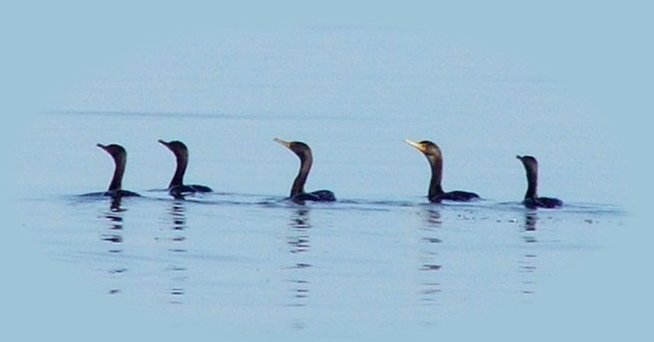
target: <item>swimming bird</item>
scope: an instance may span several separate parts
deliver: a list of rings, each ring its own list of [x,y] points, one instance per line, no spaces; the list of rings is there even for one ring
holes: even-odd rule
[[[190,185],[184,184],[184,176],[188,163],[189,156],[188,149],[185,144],[180,141],[172,141],[168,142],[161,140],[157,141],[168,148],[176,157],[176,169],[168,187],[169,194],[176,198],[182,199],[186,195],[191,195],[197,193],[203,193],[212,192],[212,189],[206,186],[200,185]]]
[[[562,206],[563,202],[559,199],[546,197],[539,197],[537,193],[538,173],[538,161],[532,156],[518,156],[516,158],[522,161],[523,165],[525,168],[528,186],[524,199],[522,203],[529,208],[535,208],[539,207],[546,208],[554,208]]]
[[[98,143],[97,146],[104,150],[111,156],[114,161],[115,165],[113,176],[107,191],[102,194],[114,198],[134,196],[140,196],[139,194],[131,191],[123,190],[122,187],[122,179],[125,171],[127,154],[125,149],[121,145],[115,144],[105,145]]]
[[[435,203],[439,203],[444,200],[464,202],[480,198],[476,193],[462,191],[458,191],[444,192],[441,184],[442,180],[442,171],[443,165],[441,149],[433,142],[425,140],[416,143],[406,138],[405,142],[425,155],[431,167],[432,173],[428,194],[428,201]]]
[[[286,147],[297,155],[300,160],[300,169],[293,183],[290,193],[290,199],[295,202],[303,203],[305,201],[335,201],[336,199],[334,193],[328,190],[320,190],[308,193],[304,191],[304,186],[311,168],[313,160],[310,147],[306,143],[295,141],[285,141],[275,137],[274,141]]]

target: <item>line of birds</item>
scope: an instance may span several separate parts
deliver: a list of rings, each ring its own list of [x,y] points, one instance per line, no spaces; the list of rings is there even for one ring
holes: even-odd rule
[[[432,174],[428,192],[428,200],[433,203],[440,203],[446,201],[466,202],[481,198],[476,193],[464,191],[455,191],[445,192],[442,187],[442,176],[443,160],[440,148],[433,142],[426,140],[415,142],[408,139],[404,141],[425,155],[430,165]],[[297,141],[286,141],[275,137],[274,141],[284,146],[297,155],[300,160],[300,166],[299,171],[293,182],[289,197],[292,202],[303,203],[307,201],[336,201],[333,191],[321,190],[306,193],[304,186],[312,166],[313,160],[311,149],[307,144]],[[182,199],[186,196],[198,193],[212,192],[211,188],[203,185],[189,184],[184,184],[184,176],[188,163],[189,154],[186,145],[180,141],[168,141],[158,140],[176,156],[176,167],[175,172],[168,186],[168,193],[176,199]],[[522,202],[527,208],[556,208],[562,206],[563,202],[557,198],[539,197],[537,193],[538,164],[536,159],[532,156],[517,156],[525,168],[528,185],[526,193]],[[118,144],[102,145],[104,144],[96,144],[112,157],[115,163],[115,169],[108,190],[102,194],[116,199],[132,196],[141,196],[137,193],[122,189],[122,180],[126,164],[126,150]]]

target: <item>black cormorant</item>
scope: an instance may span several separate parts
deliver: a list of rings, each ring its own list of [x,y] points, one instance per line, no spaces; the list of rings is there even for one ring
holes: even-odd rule
[[[438,146],[433,142],[426,140],[416,142],[406,139],[405,142],[423,153],[427,159],[431,167],[432,173],[428,194],[429,201],[435,203],[439,203],[444,200],[464,202],[480,198],[476,193],[462,191],[458,191],[444,192],[441,184],[442,180],[442,169],[443,167],[442,154]]]
[[[559,199],[546,197],[539,197],[537,193],[538,177],[538,161],[532,156],[516,156],[517,159],[521,160],[525,169],[528,183],[528,187],[524,199],[522,203],[529,208],[535,208],[539,207],[546,208],[554,208],[562,206],[563,202]]]
[[[302,142],[293,141],[289,142],[276,138],[273,140],[286,147],[297,155],[300,160],[300,167],[299,172],[294,181],[290,193],[290,199],[295,202],[314,201],[335,201],[336,199],[334,193],[328,190],[320,190],[308,193],[304,191],[304,186],[311,168],[313,159],[311,150],[309,146]]]
[[[172,141],[168,142],[161,140],[157,141],[167,147],[176,157],[176,169],[167,189],[171,195],[176,198],[182,198],[186,195],[191,195],[195,193],[203,193],[212,192],[212,189],[206,186],[200,185],[190,185],[184,184],[184,176],[188,163],[189,154],[186,145],[180,141]]]
[[[122,179],[125,171],[127,155],[126,151],[122,146],[115,144],[105,145],[98,143],[97,146],[101,148],[109,154],[113,158],[115,165],[113,176],[107,191],[102,194],[116,198],[134,196],[141,196],[135,192],[124,190],[122,188]]]

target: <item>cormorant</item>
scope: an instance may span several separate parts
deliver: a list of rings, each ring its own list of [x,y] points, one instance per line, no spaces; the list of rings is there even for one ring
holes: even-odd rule
[[[529,208],[535,208],[539,207],[546,208],[554,208],[562,206],[563,202],[559,199],[546,197],[539,197],[537,193],[538,173],[538,161],[532,156],[518,156],[515,157],[522,161],[523,165],[525,168],[528,186],[524,199],[522,203]]]
[[[203,193],[212,192],[212,189],[206,186],[200,185],[190,185],[184,184],[184,176],[188,163],[189,154],[186,145],[180,141],[172,141],[168,142],[161,140],[157,141],[167,147],[176,157],[176,169],[167,189],[171,195],[176,198],[182,198],[187,195],[191,195],[198,192]]]
[[[306,143],[295,141],[286,141],[276,138],[273,140],[286,147],[297,155],[300,160],[300,169],[293,183],[290,193],[290,198],[292,201],[301,203],[305,201],[335,201],[336,199],[334,193],[328,190],[320,190],[308,193],[304,191],[304,186],[311,168],[313,159],[310,147]]]
[[[458,191],[444,192],[441,184],[442,180],[442,169],[443,167],[442,154],[438,146],[433,142],[426,140],[416,142],[406,139],[405,142],[424,154],[430,164],[432,173],[428,194],[428,201],[435,203],[439,203],[444,200],[464,202],[465,201],[469,201],[480,198],[476,193],[462,191]]]
[[[141,196],[134,192],[122,189],[122,179],[125,171],[127,156],[126,150],[121,146],[117,144],[104,145],[99,143],[96,145],[105,151],[113,158],[115,165],[113,176],[107,191],[102,194],[114,198],[134,196]]]

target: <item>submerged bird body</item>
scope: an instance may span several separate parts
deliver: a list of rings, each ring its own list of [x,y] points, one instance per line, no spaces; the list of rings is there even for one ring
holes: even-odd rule
[[[560,199],[547,197],[539,197],[535,198],[525,198],[522,203],[529,208],[555,208],[559,207],[563,205],[563,203]]]
[[[102,194],[105,196],[109,196],[114,198],[136,196],[141,196],[137,193],[122,189],[122,179],[125,171],[127,154],[125,149],[121,146],[117,144],[104,145],[98,143],[97,146],[104,150],[111,156],[114,161],[115,165],[113,176],[107,191]]]
[[[430,202],[438,203],[444,200],[463,202],[470,201],[474,199],[478,199],[480,197],[476,193],[464,191],[453,191],[449,192],[444,192],[443,194],[439,194],[429,197]]]
[[[336,200],[335,196],[333,192],[329,190],[319,190],[307,193],[305,192],[295,194],[290,197],[292,201],[296,202],[313,201],[334,201]]]
[[[203,185],[184,184],[184,177],[188,163],[189,156],[188,149],[185,144],[180,141],[174,141],[166,142],[162,140],[157,141],[168,148],[176,157],[176,167],[175,172],[168,186],[168,190],[171,195],[176,198],[182,198],[187,195],[191,195],[195,193],[205,193],[214,191],[211,188]]]
[[[289,197],[293,202],[316,201],[335,201],[336,198],[333,192],[328,190],[320,190],[312,192],[305,192],[304,187],[309,173],[312,166],[313,159],[311,150],[309,146],[302,142],[298,142],[294,141],[290,142],[276,138],[273,140],[286,147],[297,155],[300,160],[300,169],[292,185]]]
[[[554,208],[562,206],[564,204],[560,199],[547,197],[539,197],[537,193],[538,181],[538,162],[533,156],[516,156],[517,159],[521,160],[525,168],[528,186],[524,199],[522,203],[529,208]]]
[[[430,165],[432,173],[428,193],[428,201],[435,203],[439,203],[444,200],[461,202],[465,202],[477,199],[479,199],[479,195],[473,192],[461,191],[457,191],[445,192],[442,187],[442,169],[443,167],[442,154],[439,147],[433,142],[426,140],[415,142],[407,139],[405,142],[415,148],[425,155]]]

